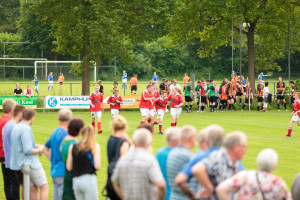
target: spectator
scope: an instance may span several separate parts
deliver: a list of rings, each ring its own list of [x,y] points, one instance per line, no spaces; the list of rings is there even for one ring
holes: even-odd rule
[[[131,95],[136,95],[137,87],[137,81],[138,83],[137,79],[137,75],[135,73],[132,78],[130,80],[131,91]]]
[[[272,76],[270,75],[264,75],[262,71],[258,76],[258,80],[262,80],[262,83],[264,83],[264,78],[268,76]]]
[[[189,199],[186,195],[182,193],[180,189],[175,183],[175,178],[182,169],[186,164],[191,159],[193,155],[191,151],[193,148],[195,144],[196,138],[196,129],[192,126],[187,125],[182,127],[180,138],[180,145],[179,145],[172,150],[169,155],[167,161],[167,177],[171,190],[170,199],[174,200],[179,199],[177,200]]]
[[[52,178],[53,184],[53,199],[57,200],[61,200],[62,199],[63,189],[63,183],[65,172],[65,164],[62,157],[60,150],[60,147],[63,140],[68,134],[67,130],[68,128],[69,123],[72,117],[72,111],[68,109],[63,109],[61,110],[60,110],[58,115],[59,127],[55,129],[51,136],[50,137],[45,144],[44,151],[44,152],[46,156],[51,162],[51,169],[50,173]]]
[[[101,158],[100,155],[100,146],[95,141],[95,136],[94,129],[91,125],[82,129],[81,133],[82,141],[70,146],[68,152],[68,156],[67,160],[66,167],[69,171],[73,171],[73,188],[76,200],[98,200],[98,191],[96,171],[100,169]]]
[[[20,199],[20,184],[24,183],[20,183],[14,171],[10,169],[10,161],[11,141],[11,134],[14,127],[20,122],[22,117],[22,113],[25,108],[24,106],[18,105],[14,108],[12,115],[12,119],[6,123],[6,124],[3,129],[3,143],[5,155],[5,171],[2,169],[4,179],[4,183],[6,199],[12,200],[15,199]]]
[[[157,84],[158,84],[159,79],[155,71],[153,74],[152,81]]]
[[[232,132],[225,137],[224,144],[225,148],[218,151],[213,152],[207,157],[202,160],[198,163],[192,168],[192,172],[198,181],[204,188],[200,193],[201,198],[207,198],[216,199],[216,195],[214,191],[218,184],[242,170],[243,168],[238,160],[241,160],[247,151],[247,138],[245,134],[241,132]]]
[[[232,71],[231,76],[232,79],[235,75],[236,77],[236,75],[235,71]]]
[[[30,84],[29,86],[28,84],[27,89],[25,89],[24,94],[24,96],[28,96],[26,97],[31,98],[32,95],[33,97],[33,89],[32,91]]]
[[[100,80],[99,79],[97,83],[100,87],[99,92],[103,94],[104,96],[104,89],[102,83],[101,85],[102,81]]]
[[[169,154],[179,143],[181,131],[181,129],[176,127],[171,127],[167,129],[165,133],[165,137],[167,141],[167,146],[165,147],[163,147],[157,150],[156,155],[156,159],[157,159],[166,184],[166,194],[164,199],[167,200],[169,200],[171,191],[170,186],[167,179],[167,171],[166,169],[167,165],[167,161]]]
[[[146,151],[151,144],[152,138],[151,133],[149,130],[142,128],[136,130],[133,134],[133,140],[135,147],[133,151],[122,157],[121,157],[117,163],[111,179],[113,183],[114,189],[121,199],[128,200],[135,199],[160,200],[164,199],[165,191],[165,183],[157,161],[154,156],[153,156]]]
[[[265,82],[265,86],[263,90],[263,98],[264,102],[263,107],[263,112],[267,112],[268,100],[269,92],[269,88],[268,87],[269,83],[267,82]]]
[[[9,174],[10,174],[8,170],[6,170],[5,163],[4,143],[3,140],[3,131],[2,133],[4,126],[8,123],[6,122],[10,121],[13,113],[13,111],[16,105],[16,101],[12,99],[5,99],[2,103],[3,113],[4,111],[4,113],[0,119],[0,160],[1,164],[2,172],[4,183],[4,189],[7,199],[10,199],[7,197],[10,197],[11,193],[9,190],[10,181],[9,178]]]
[[[20,85],[18,82],[16,85],[16,89],[14,91],[14,96],[22,96],[22,89],[20,89]]]
[[[36,144],[34,138],[32,131],[31,126],[34,121],[35,115],[35,110],[31,108],[25,108],[22,114],[22,121],[14,127],[11,136],[11,147],[12,145],[11,151],[10,164],[11,170],[21,171],[23,166],[25,162],[28,162],[30,167],[29,175],[30,177],[30,198],[33,199],[48,200],[48,185],[46,175],[44,170],[38,158],[37,154],[41,155],[43,152],[43,146]],[[40,190],[40,198],[39,195],[38,190]],[[21,172],[16,172],[19,174]]]
[[[162,82],[159,86],[159,94],[162,95],[162,91],[165,91],[166,87],[166,83],[167,79],[165,77],[164,79],[163,77]]]
[[[59,90],[62,90],[62,86],[64,81],[64,76],[62,72],[58,78],[58,81],[60,85]]]
[[[295,200],[296,200],[300,199],[300,173],[298,173],[294,179],[292,186],[292,198]]]
[[[256,161],[257,165],[257,171],[253,170],[245,170],[238,173],[232,177],[220,183],[217,189],[218,198],[223,200],[227,200],[232,199],[230,194],[233,193],[235,194],[233,199],[247,199],[282,200],[292,200],[291,195],[287,188],[286,183],[279,177],[272,174],[276,167],[278,163],[278,155],[274,150],[270,149],[263,149],[259,154]]]
[[[170,86],[170,91],[173,92],[173,89],[176,88],[178,88],[181,92],[181,88],[179,84],[177,84],[177,80],[175,79],[173,79],[173,81],[171,85]]]
[[[198,138],[200,146],[203,145],[207,146],[209,149],[205,151],[206,152],[197,155],[190,160],[176,177],[175,182],[179,187],[183,193],[190,197],[191,199],[200,198],[199,193],[200,192],[198,192],[201,188],[198,182],[193,177],[192,171],[192,167],[205,158],[209,156],[212,152],[220,150],[220,148],[223,142],[224,133],[224,129],[221,127],[216,125],[212,125],[200,131]],[[185,183],[189,180],[190,180],[190,187]]]
[[[68,155],[68,151],[69,147],[71,144],[75,144],[77,142],[77,138],[81,129],[84,127],[84,123],[82,119],[78,118],[76,118],[71,120],[68,126],[68,136],[65,137],[61,144],[61,150],[63,161],[66,163]],[[72,171],[67,171],[69,170],[65,169],[65,173],[64,180],[63,185],[64,183],[63,190],[63,198],[64,200],[75,199],[74,193],[73,190],[72,177],[73,179]]]
[[[170,80],[166,80],[165,88],[165,92],[166,90],[167,92],[168,97],[171,93],[170,86]]]
[[[121,157],[128,153],[130,145],[130,140],[126,132],[127,130],[127,122],[125,118],[119,115],[111,121],[111,125],[112,135],[108,140],[107,145],[107,151],[108,163],[107,176],[108,174],[107,182],[105,187],[106,191],[106,196],[112,199],[116,200],[120,199],[113,189],[113,186],[111,182],[111,177],[116,164],[120,157]]]
[[[184,83],[183,91],[185,91],[186,84],[187,84],[190,79],[190,76],[189,78],[188,73],[185,73],[184,77],[183,78],[183,85]]]

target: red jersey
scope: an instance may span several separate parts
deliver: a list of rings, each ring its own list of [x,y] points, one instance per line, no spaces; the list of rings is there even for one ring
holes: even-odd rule
[[[112,95],[112,97],[111,95],[107,101],[107,104],[110,104],[110,109],[116,109],[120,110],[120,103],[115,102],[118,100],[119,102],[123,102],[123,98],[122,100],[121,96],[118,96],[116,97]],[[111,105],[111,103],[115,103],[115,105]]]
[[[157,98],[154,102],[154,105],[156,110],[162,109],[165,110],[166,106],[167,104],[168,106],[168,102],[167,98],[163,99],[161,97]]]
[[[202,96],[205,96],[205,84],[203,81],[200,85],[201,93]]]
[[[293,103],[294,109],[294,113],[300,110],[300,101],[298,100],[299,101],[295,101],[294,105]],[[300,117],[300,111],[297,115]]]
[[[8,115],[4,114],[0,119],[0,161],[4,161],[5,154],[4,153],[3,138],[3,129],[7,122],[11,119]]]
[[[157,91],[155,91],[153,95],[154,95],[155,99],[159,98],[160,97],[160,93]]]
[[[171,108],[175,108],[175,106],[180,104],[183,103],[183,100],[181,95],[179,94],[175,95],[171,95],[166,99],[169,101],[171,101]]]
[[[101,111],[101,104],[103,101],[103,94],[101,93],[97,94],[94,92],[90,95],[89,99],[91,102],[95,107],[93,109],[91,105],[90,106],[90,111],[92,112],[96,112]]]
[[[142,93],[140,103],[139,108],[152,109],[153,107],[151,100],[146,100],[146,98],[151,98],[153,97],[153,93],[151,92],[147,92],[147,90],[144,90]]]

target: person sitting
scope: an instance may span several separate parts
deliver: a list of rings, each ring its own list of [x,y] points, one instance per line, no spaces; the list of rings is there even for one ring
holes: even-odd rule
[[[28,96],[26,97],[31,98],[32,95],[33,97],[33,89],[32,91],[30,84],[29,86],[28,84],[27,89],[25,89],[24,94],[24,96]]]
[[[20,85],[18,82],[16,85],[16,89],[14,91],[14,96],[22,96],[22,88],[21,90]]]

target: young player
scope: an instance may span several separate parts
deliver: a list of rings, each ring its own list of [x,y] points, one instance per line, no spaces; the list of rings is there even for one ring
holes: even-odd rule
[[[165,111],[167,111],[168,100],[167,99],[167,93],[166,91],[162,91],[162,93],[161,97],[157,98],[154,102],[154,105],[157,112],[157,117],[159,125],[159,134],[162,135],[163,135],[162,130],[162,124]]]
[[[279,108],[280,102],[282,100],[286,111],[287,111],[286,104],[286,102],[284,94],[285,88],[285,84],[282,80],[282,77],[280,77],[278,78],[279,82],[277,84],[277,103],[278,111],[280,111],[280,106]]]
[[[120,109],[120,105],[123,104],[123,99],[119,95],[119,91],[120,90],[116,89],[113,91],[113,95],[108,98],[107,103],[108,104],[110,105],[110,109],[112,118],[114,118],[118,116]]]
[[[101,120],[102,112],[104,112],[103,96],[101,92],[100,94],[100,89],[99,85],[96,85],[95,88],[95,92],[91,93],[91,94],[89,98],[90,108],[92,120],[92,125],[94,128],[95,130],[95,118],[97,118],[98,124],[98,134],[102,133],[101,126]]]
[[[191,87],[192,81],[189,79],[186,85],[184,93],[185,95],[185,108],[187,113],[191,113],[192,111],[192,106],[194,102],[191,96],[190,97],[191,93],[194,95],[195,95],[194,92],[193,92]],[[188,103],[190,103],[190,106],[188,106]]]
[[[208,108],[208,99],[209,101],[208,96],[208,85],[210,85],[210,81],[208,80],[206,80],[206,82],[204,86],[205,88],[205,95],[206,99],[205,106],[206,104]]]
[[[152,77],[152,81],[155,83],[158,83],[159,79],[156,73],[157,72],[154,72]]]
[[[135,73],[132,78],[130,80],[131,91],[131,95],[136,95],[137,87],[137,76]]]
[[[296,89],[294,82],[295,81],[290,81],[290,88],[289,86],[291,93],[291,103],[293,104],[295,99]]]
[[[153,106],[151,101],[153,101],[155,100],[153,96],[152,89],[152,85],[147,85],[147,86],[146,90],[143,91],[141,95],[140,103],[139,107],[141,112],[142,118],[140,124],[145,124],[146,121],[148,116],[153,117],[153,120],[150,121],[154,121],[154,110],[150,108],[154,107]]]
[[[188,73],[185,73],[183,80],[183,84],[184,84],[183,90],[185,91],[186,84],[187,84],[190,79],[188,75]]]
[[[214,81],[215,96],[215,102],[214,111],[220,104],[219,93],[220,89],[219,86],[218,86],[216,81]]]
[[[224,78],[224,79],[221,85],[220,86],[219,95],[220,93],[220,100],[219,113],[221,110],[221,105],[222,107],[222,111],[226,110],[227,103],[228,99],[227,90],[228,90],[227,86],[228,88],[227,82],[227,78]]]
[[[201,101],[201,108],[200,112],[204,112],[205,106],[207,102],[207,98],[206,94],[207,90],[205,86],[205,79],[203,78],[202,77],[200,85]]]
[[[48,92],[50,88],[51,85],[53,91],[53,76],[52,72],[50,72],[48,77],[48,81],[49,85],[48,86]]]
[[[200,100],[201,96],[201,83],[199,80],[197,83],[197,87],[196,85],[195,89],[197,96],[197,112],[200,112],[200,104],[199,106],[200,102],[201,98]]]
[[[58,81],[60,85],[60,90],[62,90],[62,86],[64,81],[64,76],[62,72],[58,78]]]
[[[235,112],[236,110],[234,105],[234,101],[236,93],[234,83],[234,78],[231,78],[231,80],[229,84],[228,85],[227,92],[228,98],[229,110],[228,108],[229,112],[231,110],[231,106]]]
[[[155,100],[160,97],[160,93],[156,90],[157,88],[157,83],[153,82],[152,81],[152,85],[151,83],[153,90],[152,89],[152,94],[154,98],[154,100]],[[151,110],[152,108],[154,111],[154,115],[158,113],[157,112],[154,105],[154,101],[151,101],[152,107],[151,105],[149,109]],[[158,124],[158,122],[157,121],[152,121],[151,119],[150,113],[149,111],[148,119],[148,123],[151,123],[151,120],[153,123],[151,124],[155,125],[153,124]],[[152,119],[154,120],[154,118]]]
[[[34,74],[34,78],[33,82],[35,83],[35,88],[34,88],[38,96],[40,95],[40,92],[38,90],[39,84],[38,79],[36,74]]]
[[[251,106],[253,98],[253,95],[252,90],[250,84],[249,80],[248,82],[247,80],[247,85],[244,91],[245,95],[245,102],[242,108],[242,111],[245,107],[245,105],[246,107],[248,103],[249,105],[249,97],[250,99],[250,106]]]
[[[300,97],[300,93],[296,93],[295,96],[295,102],[293,106],[294,107],[294,111],[291,113],[292,117],[292,118],[289,124],[288,133],[286,136],[287,137],[291,137],[291,135],[293,127],[293,123],[296,122],[297,122],[298,126],[300,126],[300,103],[299,99]]]
[[[171,93],[170,86],[170,80],[166,80],[165,88],[165,92],[166,90],[168,97]]]
[[[24,90],[24,96],[26,96],[30,98],[31,98],[32,95],[33,97],[33,92],[30,85],[29,86],[28,84],[27,89]]]
[[[258,112],[260,109],[260,105],[262,104],[261,110],[262,109],[263,109],[263,91],[264,87],[262,83],[262,78],[261,80],[260,78],[259,83],[257,86],[257,97],[258,101],[257,110]]]
[[[179,93],[179,89],[175,87],[172,92],[173,94],[170,95],[167,100],[170,101],[171,101],[171,116],[172,118],[171,123],[171,127],[173,127],[177,125],[178,119],[181,113],[182,109],[183,101],[182,97]]]
[[[239,104],[241,107],[242,103],[242,98],[244,89],[243,88],[243,82],[241,81],[239,81],[236,87],[236,93],[237,99],[239,100]]]
[[[210,81],[210,85],[208,85],[208,89],[209,99],[210,112],[215,112],[214,108],[215,106],[215,94],[214,81],[212,78]]]
[[[127,84],[126,86],[127,80],[127,74],[125,70],[123,70],[122,79],[122,90],[125,86],[125,89],[127,89]]]

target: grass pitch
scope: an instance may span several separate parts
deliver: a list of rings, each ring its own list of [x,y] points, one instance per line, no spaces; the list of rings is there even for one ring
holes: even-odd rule
[[[300,150],[299,146],[300,140],[300,128],[295,125],[291,138],[285,138],[289,122],[291,117],[289,112],[283,112],[272,111],[265,113],[253,111],[251,112],[245,111],[214,113],[206,112],[202,113],[195,112],[188,114],[183,112],[180,117],[178,125],[181,126],[187,124],[193,125],[199,130],[211,124],[218,124],[225,128],[226,133],[231,131],[238,130],[245,132],[248,137],[248,151],[244,158],[243,163],[247,169],[256,169],[256,156],[263,148],[273,148],[279,153],[279,164],[274,174],[281,176],[287,183],[290,189],[294,176],[300,171],[298,167],[300,164]],[[106,152],[106,144],[110,134],[110,129],[109,125],[111,118],[110,113],[107,109],[102,116],[102,128],[104,132],[96,137],[97,142],[101,145],[101,169],[97,172],[99,193],[100,200],[105,198],[100,194],[105,184],[106,178],[107,159]],[[58,124],[57,119],[57,113],[38,113],[32,127],[37,144],[44,144]],[[133,132],[140,122],[140,112],[136,111],[122,111],[119,113],[127,118],[129,126],[128,134],[131,136]],[[53,196],[53,190],[52,181],[50,175],[50,161],[43,155],[40,159],[46,172],[50,188],[49,195],[50,200]],[[154,135],[153,146],[154,151],[166,144],[164,137],[158,134],[158,126]],[[75,112],[72,117],[82,117],[87,126],[91,123],[90,112]],[[170,126],[171,119],[169,113],[165,115],[163,126],[163,131]],[[5,199],[2,174],[1,172],[0,179],[0,199]]]

